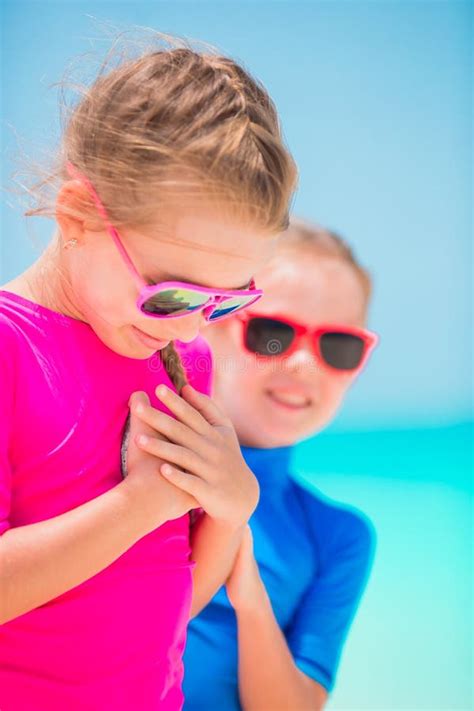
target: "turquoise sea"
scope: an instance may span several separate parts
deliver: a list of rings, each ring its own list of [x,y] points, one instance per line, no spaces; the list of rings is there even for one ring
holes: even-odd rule
[[[357,508],[368,516],[377,532],[377,546],[372,573],[342,656],[339,675],[328,709],[418,709],[473,709],[472,687],[473,595],[472,579],[473,561],[473,484],[472,473],[473,422],[443,428],[321,434],[298,446],[294,463],[299,475],[325,495]]]

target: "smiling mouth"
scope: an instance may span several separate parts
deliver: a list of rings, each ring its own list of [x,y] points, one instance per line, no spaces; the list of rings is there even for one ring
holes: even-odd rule
[[[144,345],[150,348],[157,350],[163,349],[168,345],[170,341],[163,340],[154,338],[135,326],[132,325],[132,329],[137,339]]]
[[[278,391],[267,389],[265,393],[272,401],[274,403],[290,411],[300,411],[311,406],[312,402],[311,398],[305,395],[288,391]]]

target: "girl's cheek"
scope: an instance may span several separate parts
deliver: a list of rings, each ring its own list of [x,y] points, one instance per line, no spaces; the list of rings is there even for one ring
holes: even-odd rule
[[[331,420],[342,406],[344,401],[345,396],[352,382],[352,378],[350,378],[346,375],[330,375],[326,381],[325,386],[322,391],[322,407],[328,420]]]

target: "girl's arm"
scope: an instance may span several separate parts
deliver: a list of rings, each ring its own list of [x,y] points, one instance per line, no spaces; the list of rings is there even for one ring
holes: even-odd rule
[[[191,529],[191,537],[192,555],[196,565],[193,571],[193,592],[191,612],[191,617],[195,617],[210,601],[214,595],[225,582],[231,572],[242,538],[244,526],[233,527],[216,521],[206,514],[202,514]]]
[[[257,564],[253,556],[251,532],[247,526],[234,568],[227,585],[227,593],[236,613],[238,632],[238,671],[240,700],[244,711],[317,711],[323,710],[327,697],[326,689],[301,671],[297,666],[273,612],[270,600],[260,576]]]
[[[324,708],[328,693],[322,686],[298,669],[294,661],[283,634],[274,615],[268,596],[261,599],[256,607],[237,610],[239,661],[239,691],[241,703],[244,711],[265,711],[270,708],[274,711],[319,711]]]
[[[193,573],[194,588],[191,615],[196,615],[210,600],[218,589],[224,584],[232,569],[245,526],[258,503],[259,489],[257,480],[243,459],[237,437],[231,422],[210,398],[187,385],[181,389],[181,397],[161,384],[156,390],[157,396],[176,418],[150,406],[136,408],[132,406],[134,412],[146,425],[155,430],[155,436],[149,437],[144,441],[137,440],[137,444],[147,452],[167,462],[160,467],[161,474],[178,488],[194,497],[205,512],[191,528],[192,557],[196,563]]]
[[[114,561],[136,542],[145,532],[138,518],[131,513],[131,501],[124,482],[100,496],[74,509],[56,517],[32,524],[9,529],[0,537],[0,625],[5,623],[45,603],[69,590],[95,575]]]
[[[0,625],[5,623],[51,600],[87,580],[111,564],[140,539],[167,521],[181,516],[198,505],[194,498],[166,481],[159,473],[156,459],[135,447],[134,440],[139,433],[151,434],[151,430],[131,413],[130,431],[132,436],[128,452],[128,477],[100,496],[72,510],[53,518],[32,524],[8,529],[0,537]],[[146,393],[134,393],[130,403],[150,404]]]

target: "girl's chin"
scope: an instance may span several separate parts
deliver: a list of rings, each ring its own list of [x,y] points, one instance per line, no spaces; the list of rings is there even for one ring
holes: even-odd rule
[[[276,424],[275,422],[269,422],[267,417],[263,416],[253,426],[250,417],[246,422],[244,428],[240,428],[239,436],[239,440],[243,445],[257,448],[267,449],[294,445],[299,441],[307,436],[307,426],[302,433],[302,428],[290,427],[288,422]]]
[[[170,340],[157,339],[151,336],[137,327],[132,324],[131,328],[133,335],[135,339],[142,347],[146,348],[152,352],[163,349],[169,344]]]

